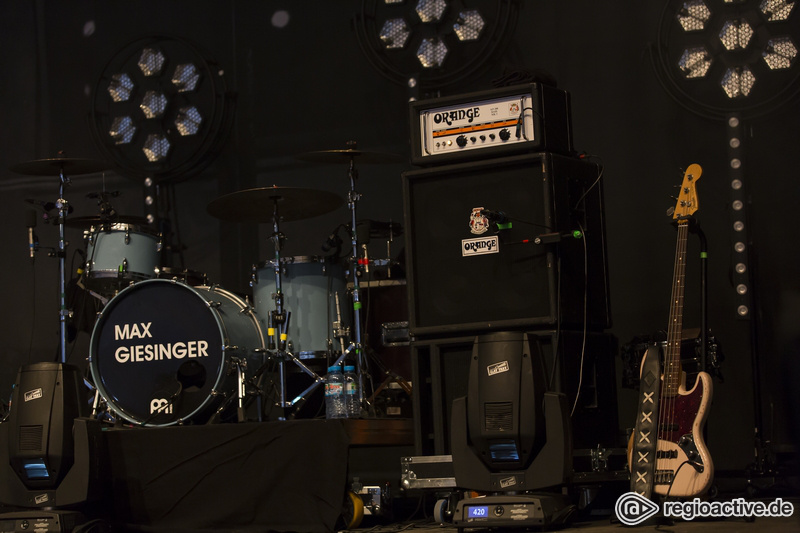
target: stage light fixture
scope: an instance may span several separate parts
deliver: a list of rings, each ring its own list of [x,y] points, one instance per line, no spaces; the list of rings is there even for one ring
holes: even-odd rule
[[[485,24],[485,21],[478,10],[461,11],[453,26],[454,31],[460,41],[472,41],[478,39]]]
[[[115,117],[109,130],[109,134],[114,140],[115,144],[128,144],[132,141],[137,129],[131,117],[129,116],[123,116],[121,117]]]
[[[796,47],[789,37],[779,37],[768,41],[767,46],[762,55],[769,68],[773,70],[790,68],[798,52]]]
[[[677,19],[684,31],[688,32],[704,30],[711,16],[711,12],[703,0],[692,0],[683,3],[682,7],[678,12]]]
[[[410,2],[391,2],[376,0],[363,0],[362,8],[355,21],[359,43],[367,58],[380,73],[393,81],[409,87],[414,95],[425,89],[436,89],[462,81],[472,75],[512,38],[518,4],[517,0],[475,0],[468,3],[448,0],[417,0]]]
[[[138,62],[139,67],[144,76],[149,77],[156,76],[160,74],[166,60],[162,52],[157,49],[148,47],[143,49]]]
[[[746,20],[738,19],[725,21],[719,34],[720,40],[725,48],[730,51],[745,49],[749,45],[754,33],[752,28]]]
[[[745,251],[746,247],[745,243],[740,241],[739,241],[734,244],[734,248],[735,252],[739,253],[743,253]]]
[[[126,45],[107,64],[97,80],[93,94],[92,122],[94,138],[109,160],[116,162],[120,173],[136,179],[150,178],[157,182],[186,179],[199,172],[214,160],[232,125],[232,95],[228,93],[224,70],[196,48],[183,40],[164,36],[148,36]]]
[[[410,36],[410,32],[406,21],[402,18],[388,19],[384,24],[380,32],[379,36],[381,40],[385,45],[386,49],[400,49],[404,48]]]
[[[178,115],[175,120],[175,124],[179,132],[182,136],[195,135],[199,130],[203,120],[198,109],[194,106],[183,107],[179,110]]]
[[[419,0],[416,5],[415,10],[420,20],[424,23],[437,22],[441,20],[445,10],[447,8],[447,4],[445,0]]]
[[[158,134],[149,134],[144,144],[143,151],[149,162],[159,162],[164,161],[169,153],[171,146],[169,140],[164,135]]]
[[[108,91],[114,102],[124,102],[130,99],[134,86],[133,82],[129,76],[124,73],[118,73],[113,75],[108,87]]]
[[[738,286],[737,284],[736,290],[739,295],[744,295],[746,294],[748,290],[747,286],[743,284],[739,284]]]
[[[147,119],[153,119],[161,117],[165,112],[167,105],[167,98],[163,93],[154,91],[147,91],[144,96],[140,105],[142,111]]]
[[[441,67],[448,53],[448,50],[445,44],[437,38],[432,39],[425,39],[424,38],[417,51],[417,56],[421,65],[425,68],[430,68]]]
[[[752,90],[756,80],[754,75],[748,66],[736,67],[727,69],[720,83],[721,86],[726,95],[731,99],[749,96]]]
[[[177,89],[181,93],[190,91],[194,91],[199,81],[200,77],[196,67],[193,63],[185,63],[177,66],[171,80],[173,84]]]
[[[698,47],[694,48],[689,48],[685,49],[679,61],[680,68],[686,78],[702,78],[706,76],[712,64],[711,58],[707,50],[703,47]]]
[[[743,118],[758,117],[773,111],[800,94],[800,69],[797,64],[797,44],[800,37],[800,22],[791,0],[732,0],[721,2],[706,0],[667,0],[663,10],[656,44],[652,49],[656,74],[669,94],[688,109],[707,118],[724,120],[731,112]]]
[[[760,7],[761,12],[766,16],[769,22],[779,21],[783,21],[788,19],[794,6],[794,0],[762,0]]]

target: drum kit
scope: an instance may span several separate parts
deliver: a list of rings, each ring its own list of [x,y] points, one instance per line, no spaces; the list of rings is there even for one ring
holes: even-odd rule
[[[338,194],[321,190],[277,186],[248,189],[221,196],[208,204],[207,212],[218,220],[271,225],[272,258],[252,267],[252,301],[212,284],[199,273],[161,266],[161,235],[151,229],[144,218],[118,215],[103,192],[99,197],[100,215],[68,218],[71,208],[64,195],[71,175],[95,173],[109,167],[100,161],[61,157],[27,162],[11,167],[14,172],[31,175],[56,175],[59,179],[58,217],[59,237],[58,253],[60,280],[60,359],[66,363],[66,323],[71,313],[65,301],[66,227],[84,228],[86,259],[78,284],[103,302],[92,329],[88,360],[91,377],[85,383],[95,391],[94,415],[139,426],[162,426],[229,421],[235,403],[235,420],[262,419],[262,408],[271,400],[279,409],[278,419],[292,418],[315,389],[325,382],[307,361],[324,357],[326,366],[346,361],[357,368],[359,400],[366,409],[370,400],[364,395],[364,380],[369,368],[362,333],[362,305],[359,276],[371,263],[359,255],[357,174],[356,163],[381,163],[399,161],[393,155],[359,151],[353,142],[347,149],[305,153],[297,157],[308,162],[347,164],[350,253],[345,262],[322,256],[285,256],[281,223],[330,213],[345,202]],[[289,399],[287,372],[298,370],[311,382],[303,391]]]

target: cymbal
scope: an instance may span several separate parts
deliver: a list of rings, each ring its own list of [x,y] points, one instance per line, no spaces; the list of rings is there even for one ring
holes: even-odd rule
[[[222,220],[236,222],[259,223],[273,222],[274,209],[277,204],[278,215],[282,221],[290,221],[314,217],[333,211],[344,203],[343,199],[335,193],[315,189],[284,187],[273,186],[269,187],[249,189],[227,194],[212,201],[207,207],[209,214]]]
[[[67,217],[65,225],[71,227],[86,228],[103,224],[126,224],[143,226],[148,224],[147,218],[136,216],[117,215],[112,217],[91,216],[71,217]]]
[[[368,152],[356,149],[341,149],[339,150],[328,150],[308,152],[297,155],[296,158],[301,160],[318,163],[331,163],[335,164],[344,163],[349,163],[352,159],[357,163],[371,164],[392,163],[401,162],[401,157],[395,154],[375,152]]]
[[[11,171],[19,174],[41,176],[59,176],[62,170],[65,174],[70,175],[88,174],[108,169],[112,166],[104,161],[86,159],[66,158],[56,158],[36,160],[21,163],[8,167]]]

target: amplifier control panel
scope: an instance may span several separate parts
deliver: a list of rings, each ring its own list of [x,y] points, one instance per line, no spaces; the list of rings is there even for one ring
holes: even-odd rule
[[[532,141],[534,137],[532,117],[531,96],[522,94],[477,103],[466,106],[461,105],[436,108],[425,110],[420,118],[420,137],[422,141],[422,153],[428,156],[509,143]]]
[[[572,149],[569,112],[569,98],[567,92],[536,83],[482,92],[411,103],[412,163],[422,165],[457,161],[524,151],[549,151],[567,153]]]

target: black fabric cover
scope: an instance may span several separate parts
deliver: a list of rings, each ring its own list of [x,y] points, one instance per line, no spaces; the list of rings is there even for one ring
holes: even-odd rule
[[[311,420],[156,428],[114,429],[105,432],[111,463],[110,471],[112,491],[109,510],[113,509],[112,521],[118,530],[174,533],[287,531],[310,532],[332,531],[341,512],[346,485],[348,438],[341,421]]]

